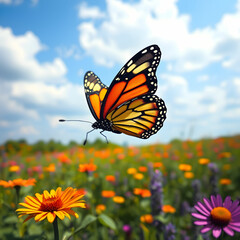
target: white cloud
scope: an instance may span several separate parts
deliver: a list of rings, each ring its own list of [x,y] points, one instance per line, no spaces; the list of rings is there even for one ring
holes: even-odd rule
[[[4,4],[11,5],[9,4],[18,5],[22,3],[23,3],[24,0],[0,0],[0,4]],[[38,4],[39,0],[31,0],[32,5],[34,6]]]
[[[19,130],[19,133],[22,135],[34,135],[32,134],[37,135],[39,133],[33,126],[21,126]]]
[[[205,82],[209,80],[209,76],[205,74],[203,75],[198,76],[197,80],[200,82]]]
[[[0,0],[0,4],[4,4],[11,5],[9,4],[17,5],[21,4],[23,1],[24,0]]]
[[[0,121],[0,127],[8,127],[9,126],[9,122],[4,120],[5,121]]]
[[[89,18],[95,18],[93,19],[99,18],[103,18],[105,16],[103,12],[101,12],[101,10],[97,7],[91,7],[87,6],[87,5],[84,1],[79,7],[79,11],[78,13],[79,17],[84,19]]]
[[[56,50],[60,57],[63,58],[68,58],[72,57],[76,60],[79,60],[81,57],[80,51],[78,47],[79,46],[73,45],[69,47],[60,46],[62,47],[57,47]]]
[[[240,80],[237,78],[229,79],[225,81],[212,85],[208,82],[209,85],[202,86],[201,89],[191,89],[191,84],[187,79],[179,75],[167,74],[162,74],[159,76],[160,84],[156,94],[160,97],[164,99],[167,107],[167,119],[163,130],[167,132],[167,135],[176,136],[182,131],[185,135],[193,131],[191,137],[195,138],[206,137],[206,136],[211,137],[239,132],[240,104],[239,100],[240,94]]]
[[[23,137],[32,138],[34,135],[36,139],[54,136],[52,129],[53,125],[53,117],[58,116],[69,118],[80,118],[85,115],[90,117],[84,93],[83,86],[70,83],[65,76],[67,68],[61,59],[56,58],[51,62],[39,62],[35,55],[46,48],[40,41],[37,36],[30,32],[19,36],[13,35],[11,28],[4,28],[0,27],[0,35],[1,39],[0,46],[0,70],[0,80],[1,84],[0,93],[0,99],[1,105],[0,116],[1,120],[0,123],[1,129],[5,134],[1,135],[1,140],[4,138],[19,138]]]
[[[11,4],[13,2],[10,0],[0,0],[0,4]]]
[[[168,115],[171,121],[179,120],[186,121],[186,119],[193,119],[197,118],[200,119],[204,119],[206,116],[211,119],[217,116],[221,119],[224,115],[225,110],[227,105],[227,93],[225,88],[221,86],[221,82],[218,86],[205,86],[203,90],[195,91],[190,90],[187,80],[183,77],[174,75],[164,74],[159,77],[165,82],[160,86],[157,94],[163,98],[167,102],[168,110]],[[233,85],[230,87],[233,88]]]
[[[103,13],[107,16],[98,22],[93,21],[95,18],[89,16],[90,20],[83,21],[79,26],[79,40],[81,45],[89,55],[93,57],[96,63],[107,66],[111,66],[117,63],[123,63],[135,53],[144,47],[153,43],[157,43],[161,47],[163,54],[163,61],[167,61],[172,69],[179,71],[189,71],[203,68],[214,62],[220,61],[226,67],[237,69],[237,64],[240,60],[239,58],[240,46],[240,8],[238,7],[236,13],[223,15],[221,21],[214,27],[207,27],[190,31],[189,26],[191,19],[189,15],[178,13],[177,0],[163,1],[165,0],[141,0],[138,2],[128,2],[120,0],[106,0],[107,10]],[[233,47],[229,49],[222,47],[229,43],[234,43],[238,48]],[[84,9],[89,12],[93,7],[85,5]]]
[[[46,48],[40,41],[32,32],[28,32],[23,35],[15,36],[10,28],[6,28],[0,27],[0,36],[1,40],[0,45],[0,81],[15,81],[19,80],[30,81],[59,82],[64,82],[65,80],[63,76],[65,75],[67,70],[65,65],[60,58],[55,58],[52,62],[48,62],[40,63],[36,58],[36,54],[45,49]]]
[[[32,5],[35,6],[39,3],[39,0],[31,0]]]
[[[52,113],[56,112],[60,112],[60,111],[64,113],[69,112],[74,112],[81,114],[87,112],[87,107],[83,87],[79,85],[70,83],[70,82],[59,85],[52,85],[44,83],[38,82],[31,82],[33,83],[25,82],[16,82],[12,84],[11,91],[11,96],[15,99],[21,102],[29,103],[34,106],[40,109],[44,108],[47,114],[51,108]]]

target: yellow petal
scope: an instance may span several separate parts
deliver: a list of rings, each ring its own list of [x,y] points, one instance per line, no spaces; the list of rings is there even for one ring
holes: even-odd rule
[[[66,202],[72,197],[73,193],[74,193],[72,188],[70,187],[68,187],[64,192],[63,190],[62,197],[61,198],[63,202]]]
[[[56,193],[54,189],[53,188],[50,192],[50,195],[54,197],[56,196]]]
[[[72,200],[68,202],[72,202],[70,203],[75,202],[76,202],[83,197],[84,197],[84,195],[81,195],[77,196],[71,199]],[[80,200],[83,201],[85,200]]]
[[[39,201],[41,203],[43,200],[43,195],[38,193],[35,194],[35,195]]]
[[[20,205],[33,210],[33,209],[38,210],[38,208],[41,207],[36,205],[36,207],[34,206],[32,206],[26,203],[19,203],[19,205]]]
[[[42,211],[30,209],[24,208],[20,208],[15,211],[20,212],[22,212],[28,214],[32,212],[35,213],[41,213]]]
[[[43,212],[38,214],[37,214],[34,219],[35,219],[36,222],[41,221],[46,218],[47,214],[47,212]]]
[[[43,194],[45,199],[51,198],[50,197],[50,195],[48,191],[46,190],[44,190]]]
[[[57,216],[58,217],[62,220],[66,217],[65,216],[63,212],[61,211],[54,211],[54,212]]]
[[[73,211],[74,210],[69,209],[65,209],[66,212],[76,217],[77,219],[79,217],[78,214]]]
[[[30,196],[28,196],[25,198],[26,202],[27,203],[33,206],[38,207],[41,205],[39,201],[37,201],[39,200],[35,198]]]
[[[68,217],[70,219],[72,218],[70,216],[66,211],[62,210],[62,211],[66,217]]]
[[[58,187],[56,191],[56,196],[60,196],[62,192],[62,188],[60,187]]]
[[[74,203],[69,206],[67,207],[71,208],[76,207],[86,208],[85,203]]]
[[[52,223],[54,220],[56,216],[54,213],[48,212],[47,214],[47,218],[50,223]]]

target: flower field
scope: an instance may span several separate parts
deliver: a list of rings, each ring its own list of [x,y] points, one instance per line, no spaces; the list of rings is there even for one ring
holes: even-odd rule
[[[174,140],[168,144],[160,144],[141,146],[119,146],[98,141],[82,146],[72,142],[67,146],[51,141],[47,143],[41,142],[34,145],[28,144],[24,141],[15,142],[10,140],[0,147],[1,152],[0,183],[0,239],[57,239],[106,240],[110,239],[129,240],[147,240],[170,239],[189,240],[214,239],[211,228],[205,233],[200,233],[202,226],[194,224],[200,214],[191,214],[197,212],[194,206],[205,198],[210,199],[211,195],[221,195],[223,200],[229,195],[232,201],[240,200],[240,136],[238,136],[192,141],[186,141]],[[240,239],[239,227],[240,223],[240,216],[235,218],[237,224],[232,227],[235,236],[231,236],[231,231],[222,231],[219,239]],[[221,222],[221,230],[233,219],[234,209],[230,209],[229,218]],[[58,227],[59,237],[54,234],[57,220],[58,218]],[[218,213],[214,212],[214,217],[218,218]],[[239,208],[236,201],[234,208]],[[226,201],[230,203],[229,196]],[[218,202],[216,198],[213,202]]]

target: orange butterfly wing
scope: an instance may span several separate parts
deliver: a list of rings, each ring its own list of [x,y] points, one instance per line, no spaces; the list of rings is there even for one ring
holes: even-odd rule
[[[86,98],[90,109],[92,114],[97,121],[100,119],[100,114],[102,103],[107,92],[108,87],[102,83],[98,76],[93,73],[92,71],[89,71],[85,74],[84,79],[84,86]]]
[[[113,110],[122,104],[130,100],[143,95],[152,94],[156,93],[157,87],[157,79],[155,75],[156,70],[161,58],[161,53],[160,48],[156,45],[152,45],[137,53],[133,58],[129,60],[119,72],[114,79],[111,84],[102,103],[101,111],[100,115],[100,119],[106,119],[107,115]]]
[[[126,134],[129,135],[145,139],[156,133],[163,125],[163,123],[166,118],[166,114],[167,110],[164,101],[160,99],[155,95],[147,95],[140,97],[136,98],[125,103],[113,110],[107,115],[107,119],[112,123],[112,127],[113,129]]]

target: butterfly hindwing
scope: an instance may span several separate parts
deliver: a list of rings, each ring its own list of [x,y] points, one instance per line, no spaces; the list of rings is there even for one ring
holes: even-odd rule
[[[98,77],[98,76],[93,73],[92,71],[89,71],[85,74],[84,79],[84,86],[86,98],[90,109],[92,114],[97,121],[100,119],[100,114],[102,103],[107,92],[108,88],[106,85],[104,85]]]
[[[156,133],[163,125],[163,123],[166,118],[166,112],[167,110],[164,101],[155,95],[146,95],[133,99],[125,103],[113,110],[107,115],[107,119],[112,122],[112,127],[113,129],[126,134],[129,135],[145,139]]]
[[[116,76],[109,87],[104,100],[103,101],[101,110],[100,115],[100,119],[105,119],[109,112],[115,109],[122,104],[134,98],[141,96],[155,93],[157,88],[157,79],[155,75],[156,70],[161,58],[161,53],[160,48],[156,45],[152,45],[137,53],[137,54],[126,63]]]

